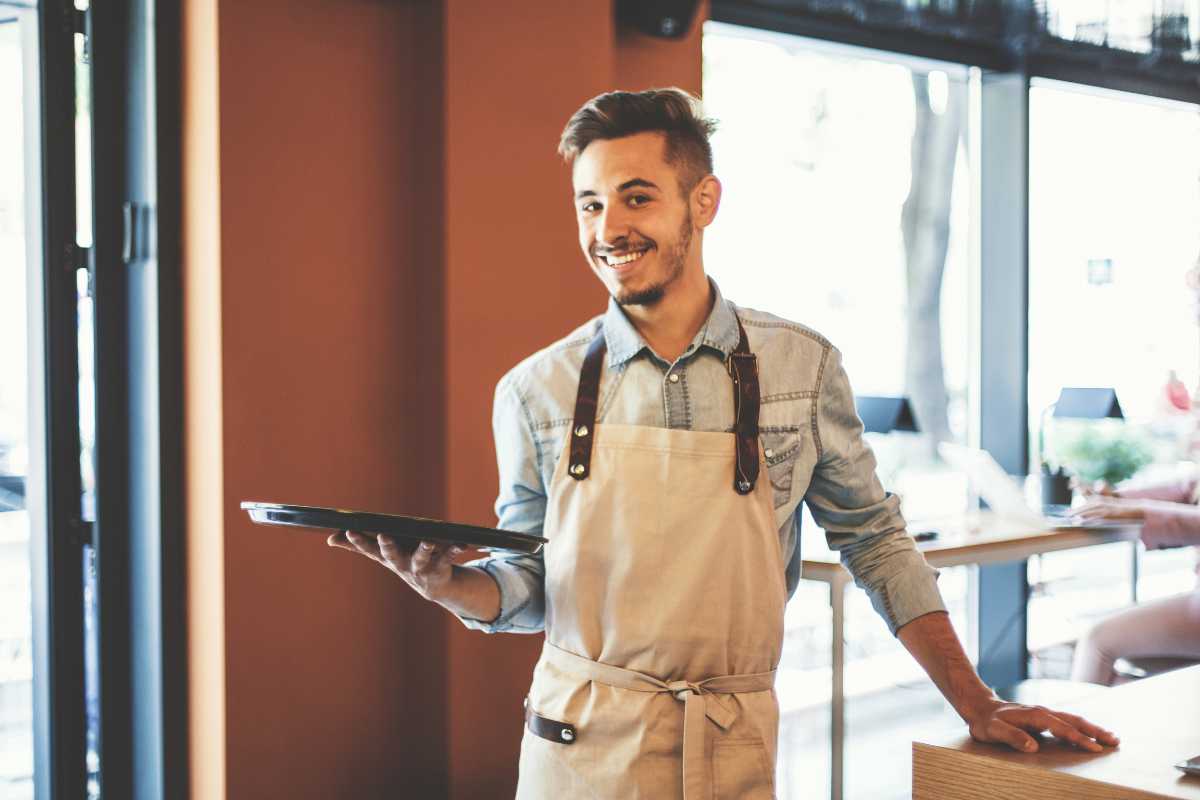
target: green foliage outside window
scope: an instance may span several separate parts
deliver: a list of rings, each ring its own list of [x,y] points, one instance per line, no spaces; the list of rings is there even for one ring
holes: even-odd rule
[[[1123,427],[1109,430],[1099,430],[1091,428],[1060,432],[1055,438],[1054,449],[1060,464],[1081,480],[1090,482],[1101,480],[1114,485],[1131,477],[1154,459],[1152,449],[1142,436]]]

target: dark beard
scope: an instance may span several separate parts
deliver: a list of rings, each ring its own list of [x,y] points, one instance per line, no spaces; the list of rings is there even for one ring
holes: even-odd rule
[[[616,303],[621,306],[639,305],[644,306],[653,306],[662,300],[668,286],[677,280],[683,274],[686,256],[692,240],[692,218],[689,209],[680,231],[675,245],[662,255],[669,272],[663,281],[640,290],[622,293],[614,296]]]

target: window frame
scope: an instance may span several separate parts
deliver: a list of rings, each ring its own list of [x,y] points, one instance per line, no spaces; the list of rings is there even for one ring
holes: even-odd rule
[[[33,660],[34,791],[37,798],[86,797],[86,713],[84,678],[83,548],[91,533],[81,518],[76,271],[82,255],[76,245],[74,104],[75,88],[73,39],[76,21],[71,3],[48,3],[17,10],[27,31],[36,27],[37,86],[28,85],[26,111],[35,121],[25,129],[38,132],[26,140],[27,156],[38,165],[41,185],[27,190],[40,189],[40,199],[26,204],[41,234],[28,238],[30,318],[42,321],[29,327],[29,381],[32,401],[29,406],[30,474],[27,492],[30,524]]]
[[[30,186],[29,291],[31,317],[29,349],[30,515],[33,660],[34,796],[40,800],[87,797],[83,555],[86,544],[96,547],[97,624],[100,629],[100,768],[102,791],[108,797],[187,797],[189,784],[184,546],[182,363],[180,16],[179,4],[154,0],[118,0],[81,13],[71,0],[53,0],[37,5],[0,0],[6,11],[13,8],[34,42],[37,70],[26,91],[27,156],[40,172],[40,185]],[[97,522],[82,521],[80,464],[78,327],[76,269],[90,266],[95,302]],[[93,154],[93,206],[95,242],[90,252],[76,247],[75,98],[74,34],[87,34],[92,58]]]

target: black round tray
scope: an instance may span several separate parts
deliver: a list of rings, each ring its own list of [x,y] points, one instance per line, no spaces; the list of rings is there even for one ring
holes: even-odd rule
[[[416,541],[431,541],[494,550],[507,550],[528,553],[537,553],[548,540],[535,535],[411,516],[307,506],[245,501],[240,504],[254,522],[261,524],[339,530],[348,530],[369,534],[384,534]]]

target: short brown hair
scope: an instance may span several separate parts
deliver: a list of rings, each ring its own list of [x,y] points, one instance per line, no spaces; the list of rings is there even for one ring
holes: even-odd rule
[[[638,92],[616,91],[595,96],[573,114],[563,131],[557,152],[570,164],[594,141],[620,138],[644,132],[661,132],[666,136],[666,162],[678,168],[681,192],[689,192],[704,176],[713,173],[713,157],[709,137],[716,131],[717,121],[703,116],[698,98],[679,88],[662,88]]]

